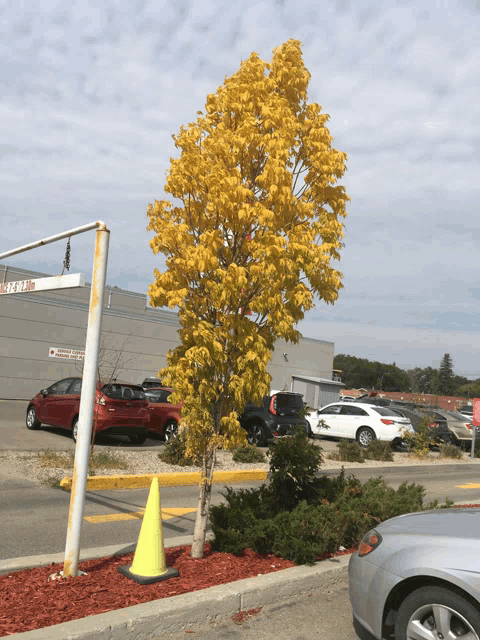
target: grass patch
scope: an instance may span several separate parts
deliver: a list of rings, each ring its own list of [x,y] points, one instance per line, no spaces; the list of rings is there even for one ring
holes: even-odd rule
[[[261,463],[266,461],[264,453],[255,447],[249,445],[245,445],[237,448],[233,450],[232,456],[233,462],[246,463]]]
[[[89,466],[89,470],[102,469],[117,469],[128,470],[128,464],[122,455],[106,450],[104,451],[94,452],[90,457]]]
[[[64,468],[73,468],[74,458],[74,454],[70,452],[58,452],[47,449],[47,450],[39,452],[37,455],[41,467]]]
[[[463,455],[461,451],[457,446],[450,444],[447,444],[440,446],[440,457],[447,458],[462,459]]]
[[[128,464],[122,456],[110,450],[95,452],[90,455],[89,464],[89,473],[93,476],[93,471],[99,469],[119,469],[128,470]],[[73,469],[74,461],[74,452],[57,452],[48,449],[37,454],[37,458],[41,467],[48,467],[56,469]]]

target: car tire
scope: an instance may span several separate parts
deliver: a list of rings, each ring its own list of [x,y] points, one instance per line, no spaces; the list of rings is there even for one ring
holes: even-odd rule
[[[72,439],[75,444],[77,442],[78,432],[78,424],[79,418],[80,417],[76,416],[73,421],[72,424]]]
[[[27,409],[26,420],[26,425],[29,430],[35,430],[37,429],[41,426],[41,422],[38,420],[35,408],[31,406]]]
[[[264,427],[261,424],[255,423],[249,426],[247,433],[247,440],[249,445],[254,446],[264,446],[266,443],[266,435]]]
[[[145,442],[147,438],[147,434],[133,434],[128,436],[131,443],[135,445],[141,445]]]
[[[171,420],[172,421],[169,421],[165,424],[163,432],[164,440],[166,443],[176,436],[178,429],[178,425],[175,421]]]
[[[372,429],[368,427],[361,427],[358,431],[356,435],[356,439],[360,446],[366,448],[372,441],[376,439],[376,435]]]
[[[411,593],[402,603],[399,608],[395,624],[395,640],[406,640],[413,637],[417,638],[421,637],[444,638],[461,637],[466,634],[471,638],[480,638],[480,612],[467,600],[456,592],[443,587],[433,586],[426,586],[418,589]]]

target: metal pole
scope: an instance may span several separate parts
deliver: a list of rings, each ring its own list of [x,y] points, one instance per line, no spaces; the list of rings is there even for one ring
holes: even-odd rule
[[[102,229],[106,230],[106,224],[100,220],[95,222],[91,223],[46,238],[0,254],[0,259],[6,258],[13,255],[32,249],[75,235],[94,229]]]
[[[78,431],[73,473],[63,575],[68,576],[77,576],[80,551],[80,540],[88,472],[88,467],[94,408],[96,384],[96,373],[100,340],[104,293],[105,287],[108,255],[109,237],[109,231],[105,229],[97,229],[96,236],[90,303],[85,350],[85,356],[79,414]]]

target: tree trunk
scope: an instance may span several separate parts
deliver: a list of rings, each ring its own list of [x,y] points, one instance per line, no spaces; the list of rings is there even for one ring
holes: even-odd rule
[[[193,539],[191,554],[191,558],[203,558],[209,510],[211,499],[211,495],[213,475],[215,459],[215,450],[205,452],[203,458],[200,494]]]

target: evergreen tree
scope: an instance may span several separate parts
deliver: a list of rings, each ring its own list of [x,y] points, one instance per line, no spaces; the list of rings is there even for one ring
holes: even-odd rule
[[[438,392],[443,395],[453,395],[454,390],[455,386],[455,377],[453,371],[453,365],[452,360],[450,354],[446,353],[442,358],[438,372]]]

